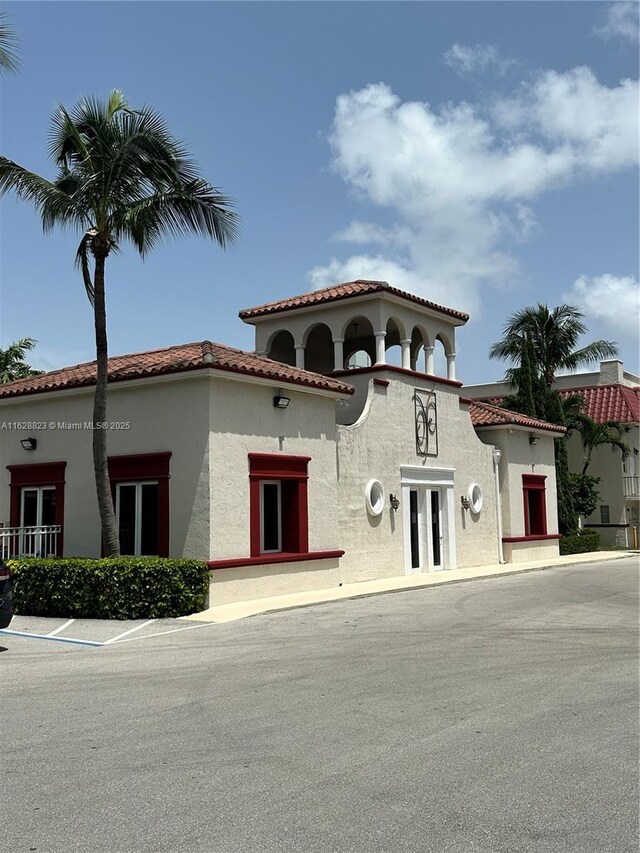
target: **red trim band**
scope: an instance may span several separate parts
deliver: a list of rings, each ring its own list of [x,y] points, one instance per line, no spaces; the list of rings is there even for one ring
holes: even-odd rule
[[[367,367],[345,370],[331,371],[328,375],[333,376],[340,376],[359,375],[374,372],[382,372],[387,371],[415,377],[419,377],[423,381],[429,381],[447,385],[458,388],[463,386],[462,382],[455,380],[450,380],[446,378],[400,367],[388,364],[381,364]]]
[[[537,534],[535,535],[529,535],[513,537],[502,537],[502,543],[513,543],[546,540],[558,540],[562,538],[560,534]]]
[[[547,475],[523,474],[522,476],[523,484],[523,488],[532,489],[545,490],[545,482],[547,478]]]
[[[346,553],[342,550],[328,550],[324,551],[293,553],[266,554],[258,556],[208,561],[209,570],[242,567],[294,562],[311,561],[325,559],[333,559],[342,557]]]

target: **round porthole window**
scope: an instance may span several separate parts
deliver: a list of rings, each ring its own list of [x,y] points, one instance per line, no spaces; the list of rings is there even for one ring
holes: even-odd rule
[[[383,512],[384,506],[384,490],[380,481],[373,479],[367,484],[365,494],[367,512],[373,516],[378,516]]]
[[[475,514],[480,513],[483,503],[483,497],[482,490],[479,484],[474,483],[470,485],[468,493],[468,498],[471,511]]]

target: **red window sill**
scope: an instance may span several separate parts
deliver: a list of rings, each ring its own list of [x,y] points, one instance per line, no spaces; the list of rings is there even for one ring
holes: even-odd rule
[[[208,561],[209,570],[283,563],[309,561],[342,557],[346,553],[342,550],[329,550],[324,551],[293,553],[284,553],[266,554],[250,557],[237,558]]]
[[[539,534],[537,535],[533,535],[513,537],[503,537],[502,542],[505,543],[511,543],[546,540],[559,540],[562,536],[559,534]]]

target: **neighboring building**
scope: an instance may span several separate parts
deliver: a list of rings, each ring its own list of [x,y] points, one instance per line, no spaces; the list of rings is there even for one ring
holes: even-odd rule
[[[558,540],[553,439],[564,429],[468,399],[455,375],[455,331],[468,320],[466,315],[393,288],[384,282],[357,281],[242,311],[241,319],[256,326],[256,354],[205,341],[109,359],[109,468],[123,552],[208,559],[212,570],[212,604],[338,585],[367,579],[468,566],[557,556]],[[6,525],[0,535],[5,551],[99,556],[101,549],[91,450],[91,418],[95,362],[0,385],[0,518]],[[446,360],[446,376],[435,375],[434,347],[441,347]]]
[[[584,520],[584,525],[598,530],[604,545],[623,547],[638,547],[639,537],[640,481],[639,449],[640,445],[640,377],[624,370],[622,361],[613,359],[601,362],[599,371],[558,376],[555,385],[562,397],[581,394],[585,399],[585,413],[598,423],[616,421],[624,425],[623,439],[631,446],[631,453],[624,461],[619,450],[605,447],[595,449],[587,473],[599,478],[600,503],[594,514]],[[507,381],[465,386],[465,394],[474,399],[485,399],[498,402],[514,390]],[[582,447],[579,434],[575,433],[569,437],[568,448],[569,468],[573,471],[581,471],[584,463]]]

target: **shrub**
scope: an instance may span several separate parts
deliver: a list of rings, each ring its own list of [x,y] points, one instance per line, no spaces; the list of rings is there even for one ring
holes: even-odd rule
[[[560,539],[559,548],[560,555],[564,555],[597,551],[600,543],[600,534],[596,531],[587,529],[571,535],[565,536]]]
[[[102,559],[72,558],[19,559],[8,561],[11,569],[15,612],[24,615],[76,618],[130,619],[174,617],[204,609],[210,576],[206,563],[192,560],[179,560],[151,557],[119,557]]]

